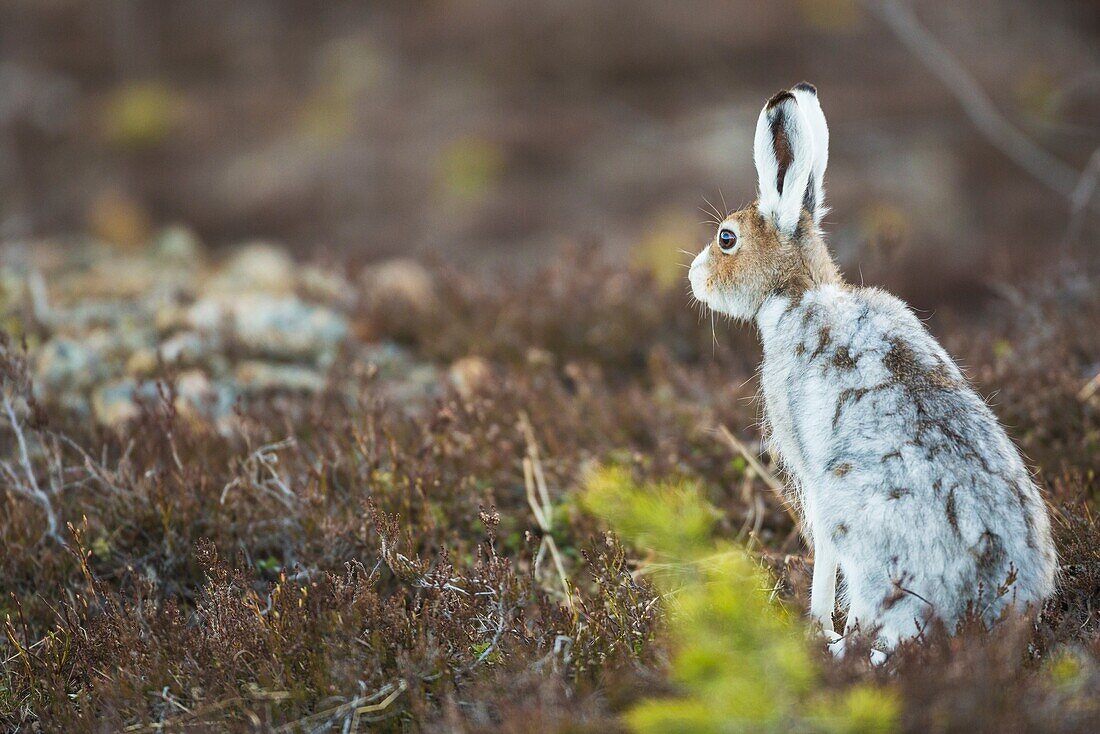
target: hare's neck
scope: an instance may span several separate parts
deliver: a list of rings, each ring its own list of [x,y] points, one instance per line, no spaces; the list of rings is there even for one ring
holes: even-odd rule
[[[804,290],[820,286],[843,283],[843,278],[819,230],[807,222],[805,233],[796,240],[798,258],[789,282],[790,288],[784,289],[789,296],[796,297]]]
[[[797,301],[801,299],[801,295],[791,295],[780,292],[767,297],[757,312],[755,320],[766,360],[770,353],[774,353],[778,340],[780,325],[784,318],[793,308],[797,308]]]
[[[777,337],[781,336],[780,330],[785,328],[789,334],[791,324],[787,323],[792,312],[799,311],[804,307],[804,301],[811,301],[819,297],[822,291],[844,291],[847,286],[820,232],[806,215],[800,233],[788,244],[794,248],[793,256],[788,259],[789,269],[779,276],[773,292],[764,299],[755,316],[766,357],[780,349]]]
[[[836,297],[836,293],[846,288],[839,279],[796,292],[777,292],[765,299],[757,313],[755,320],[763,348],[765,360],[785,357],[794,342],[801,338],[799,333],[804,327],[803,313],[815,303],[823,298]]]

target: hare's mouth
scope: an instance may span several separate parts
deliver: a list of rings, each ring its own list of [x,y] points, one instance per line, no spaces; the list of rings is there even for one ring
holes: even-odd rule
[[[708,276],[706,263],[704,257],[705,251],[697,256],[690,267],[688,277],[692,293],[695,299],[709,308],[713,308],[711,302],[712,294],[707,285]]]
[[[739,288],[730,285],[715,287],[708,248],[696,257],[689,269],[689,280],[694,298],[711,311],[739,320],[751,320],[755,314],[756,309],[749,294],[741,292]]]

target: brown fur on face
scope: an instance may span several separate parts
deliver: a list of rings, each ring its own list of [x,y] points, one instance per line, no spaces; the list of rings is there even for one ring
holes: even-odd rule
[[[727,293],[746,306],[746,313],[755,314],[768,296],[779,294],[798,300],[805,291],[817,285],[842,282],[841,276],[809,214],[804,211],[799,225],[791,237],[782,236],[774,224],[762,217],[755,202],[747,208],[729,215],[719,228],[734,228],[738,233],[738,246],[731,254],[723,253],[719,247],[717,237],[709,244],[710,256],[706,265],[705,282],[707,291],[718,294]]]

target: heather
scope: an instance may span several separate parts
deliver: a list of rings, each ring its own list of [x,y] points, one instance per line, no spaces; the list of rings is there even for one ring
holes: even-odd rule
[[[207,323],[191,319],[244,258],[278,260],[279,249],[254,247],[224,256],[204,254],[127,282],[98,281],[96,320],[48,319],[24,290],[5,290],[2,555],[3,667],[0,708],[6,728],[52,730],[527,731],[534,721],[544,730],[667,729],[683,713],[699,729],[722,712],[707,701],[758,701],[759,726],[815,730],[999,728],[1009,730],[1087,731],[1096,725],[1098,541],[1094,506],[1100,420],[1094,362],[1100,306],[1094,281],[1055,272],[1019,295],[1028,306],[990,298],[981,310],[939,313],[931,324],[994,405],[1029,458],[1055,514],[1062,570],[1059,591],[1037,617],[1009,616],[987,631],[977,621],[907,644],[878,669],[858,653],[838,662],[808,637],[803,621],[813,560],[772,487],[775,469],[759,444],[753,333],[699,318],[678,284],[664,285],[649,270],[611,262],[597,250],[568,249],[526,274],[485,274],[402,261],[369,265],[360,276],[326,270],[328,289],[311,268],[244,269],[235,292],[307,309],[316,323],[341,324],[337,339],[281,340],[280,323],[250,324],[231,313]],[[115,304],[127,304],[102,374],[86,385],[41,386],[60,366],[56,343],[93,351]],[[58,273],[70,296],[50,299],[48,313],[75,312],[90,301]],[[164,347],[183,335],[206,346],[165,360]],[[147,255],[107,251],[138,274]],[[258,388],[241,364],[272,377]]]

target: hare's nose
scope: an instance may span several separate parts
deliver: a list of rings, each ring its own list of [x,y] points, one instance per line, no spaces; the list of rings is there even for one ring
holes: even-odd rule
[[[703,248],[695,257],[692,262],[690,270],[694,270],[704,264],[708,258],[709,249],[709,245]]]

